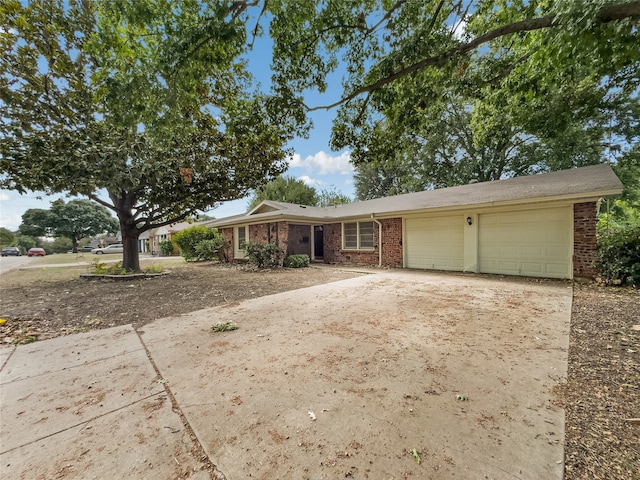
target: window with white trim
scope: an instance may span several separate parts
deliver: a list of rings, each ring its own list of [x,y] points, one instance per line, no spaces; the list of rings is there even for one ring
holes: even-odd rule
[[[237,227],[237,251],[244,250],[244,248],[243,244],[246,240],[246,226],[240,226],[242,227]]]
[[[343,249],[352,250],[374,250],[374,222],[370,221],[360,222],[343,223]]]

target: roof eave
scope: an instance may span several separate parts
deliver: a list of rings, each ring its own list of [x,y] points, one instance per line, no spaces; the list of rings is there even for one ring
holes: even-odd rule
[[[248,215],[241,217],[232,218],[227,221],[212,222],[211,227],[222,228],[241,225],[257,224],[278,221],[290,221],[314,224],[333,223],[347,220],[369,218],[373,215],[379,218],[390,218],[419,213],[465,210],[528,204],[544,204],[562,202],[578,203],[598,200],[605,197],[616,196],[622,194],[622,187],[594,192],[576,193],[561,195],[497,201],[433,207],[425,207],[386,211],[374,211],[349,215],[337,215],[315,216],[298,216],[285,212],[274,212],[274,214],[258,218],[252,218]]]
[[[431,212],[452,211],[459,211],[473,209],[480,209],[492,207],[499,207],[515,205],[534,204],[543,204],[563,202],[578,203],[593,201],[597,201],[606,197],[618,196],[622,193],[622,189],[615,189],[597,192],[589,192],[582,194],[570,194],[548,197],[538,197],[514,200],[508,200],[466,204],[432,207],[427,207],[380,212],[372,212],[376,217],[380,218],[384,217],[389,218],[410,214]],[[362,215],[344,216],[340,219],[363,218],[370,216],[370,214],[364,214]]]

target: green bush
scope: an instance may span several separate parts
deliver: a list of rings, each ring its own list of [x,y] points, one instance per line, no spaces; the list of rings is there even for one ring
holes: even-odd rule
[[[164,272],[164,267],[161,265],[150,265],[145,268],[144,272],[147,273],[155,274]]]
[[[225,242],[221,235],[219,235],[214,239],[208,239],[200,241],[195,247],[195,252],[198,260],[214,260],[219,258],[218,252],[225,243]]]
[[[101,262],[97,259],[94,259],[91,265],[93,270],[93,273],[101,275],[126,275],[127,271],[122,266],[122,262],[119,262],[109,265],[107,263]]]
[[[171,240],[163,240],[159,242],[159,247],[162,255],[165,256],[170,256],[173,252],[174,248],[173,244]]]
[[[261,244],[247,241],[242,244],[248,258],[249,262],[255,265],[259,268],[269,268],[281,265],[281,262],[284,255],[284,250],[277,245],[272,243]]]
[[[600,236],[598,243],[598,249],[596,253],[596,264],[603,278],[606,283],[631,283],[640,284],[640,226],[634,226],[609,232]]]
[[[188,261],[195,261],[211,259],[213,258],[202,258],[198,253],[196,249],[201,242],[209,240],[213,240],[221,243],[222,245],[224,242],[223,237],[218,233],[216,229],[199,226],[194,226],[177,233],[173,237],[173,241],[177,244],[181,251],[181,255]],[[206,250],[207,247],[201,247],[202,251]]]
[[[309,256],[305,254],[298,254],[294,255],[290,255],[285,261],[284,266],[290,268],[301,268],[308,267],[310,262]]]

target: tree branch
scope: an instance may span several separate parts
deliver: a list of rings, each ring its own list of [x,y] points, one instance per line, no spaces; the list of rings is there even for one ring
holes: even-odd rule
[[[101,199],[97,196],[93,194],[90,194],[86,196],[92,200],[109,209],[117,213],[117,209],[111,204]]]
[[[249,49],[253,49],[254,44],[257,37],[260,21],[263,16],[266,12],[268,7],[269,1],[270,0],[265,0],[263,7],[261,11],[256,20],[255,26],[252,33],[252,39],[249,45],[248,46]]]
[[[363,93],[371,93],[399,79],[424,68],[431,66],[441,65],[446,61],[454,57],[468,53],[493,40],[513,34],[556,27],[561,25],[556,16],[551,15],[543,17],[528,19],[502,26],[486,33],[469,42],[448,50],[438,55],[424,59],[400,70],[373,83],[359,88],[350,94],[332,104],[310,108],[309,111],[326,110],[339,106],[352,100]],[[596,17],[596,24],[602,24],[627,19],[640,20],[640,1],[633,1],[628,3],[604,7]]]
[[[369,35],[375,31],[378,27],[388,20],[394,12],[402,6],[408,0],[398,0],[395,5],[392,6],[381,19],[378,23],[369,28],[365,31],[365,35]],[[440,0],[443,1],[445,0]]]

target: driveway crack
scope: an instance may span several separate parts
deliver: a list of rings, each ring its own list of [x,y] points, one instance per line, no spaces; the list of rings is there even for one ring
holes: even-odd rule
[[[195,459],[205,464],[206,468],[209,473],[211,480],[227,480],[227,478],[210,459],[201,443],[179,405],[167,382],[160,382],[163,386],[165,391],[172,404],[172,411],[179,417],[190,437],[193,443],[193,447],[191,453]],[[164,378],[161,373],[139,331],[135,329],[136,333],[143,348],[154,370],[159,378]]]

